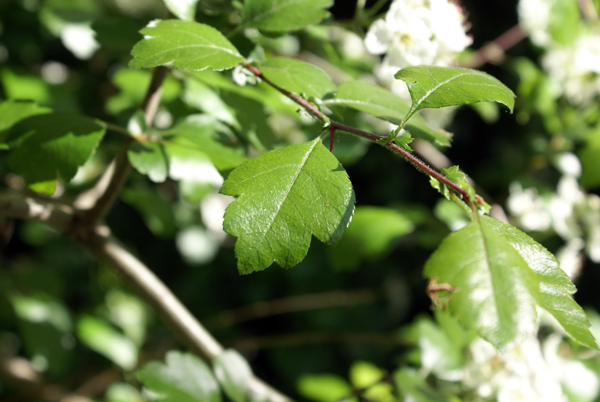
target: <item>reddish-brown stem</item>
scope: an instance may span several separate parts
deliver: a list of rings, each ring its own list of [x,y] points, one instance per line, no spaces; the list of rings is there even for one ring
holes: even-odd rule
[[[332,152],[334,143],[335,127],[336,126],[331,125],[330,128],[330,152]]]
[[[471,55],[463,62],[462,61],[461,66],[471,68],[477,68],[488,62],[493,63],[501,62],[506,51],[514,46],[527,36],[521,27],[517,24],[502,34],[496,39],[482,47]]]
[[[316,118],[324,122],[329,122],[332,134],[337,130],[343,131],[366,139],[375,142],[386,137],[361,130],[338,122],[330,119],[324,114],[313,104],[297,95],[278,86],[265,77],[259,69],[248,63],[243,65],[250,70],[255,75],[287,97],[301,106]],[[437,180],[467,200],[469,199],[468,192],[460,186],[447,178],[442,174],[429,166],[414,155],[405,150],[391,141],[383,146],[400,156],[420,171]],[[476,197],[476,203],[482,203],[483,201],[480,197]]]

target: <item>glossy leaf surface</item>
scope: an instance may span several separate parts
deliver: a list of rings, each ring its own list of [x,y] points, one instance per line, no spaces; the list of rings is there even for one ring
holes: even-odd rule
[[[325,94],[336,90],[336,86],[326,73],[317,67],[299,60],[289,58],[279,57],[269,59],[266,63],[262,64],[261,71],[265,77],[278,86],[284,89],[297,94],[303,93],[308,97],[313,96],[321,99]]]
[[[485,73],[470,69],[433,66],[413,66],[402,69],[395,74],[395,78],[406,82],[412,101],[411,107],[405,119],[407,119],[421,109],[471,104],[486,101],[491,101],[503,104],[512,112],[514,105],[515,94],[497,79]]]
[[[146,388],[159,395],[161,401],[170,402],[221,402],[221,397],[218,384],[208,366],[198,358],[190,354],[172,351],[166,354],[165,363],[157,362],[150,362],[137,372],[137,376]]]
[[[486,218],[488,222],[496,231],[504,236],[527,263],[537,276],[539,293],[535,293],[538,305],[554,316],[569,336],[578,343],[591,348],[598,349],[597,343],[589,329],[590,323],[584,311],[571,297],[576,291],[576,287],[568,276],[560,267],[558,260],[548,250],[521,231],[514,227],[497,220]]]
[[[450,296],[449,309],[467,329],[473,328],[485,339],[501,350],[512,347],[527,335],[534,333],[537,328],[536,306],[540,306],[553,314],[573,339],[587,346],[596,348],[596,344],[589,330],[589,323],[582,310],[569,296],[576,290],[567,276],[560,268],[555,258],[540,245],[523,233],[512,227],[483,215],[463,228],[449,235],[429,259],[425,268],[425,276],[435,278],[440,283],[446,283],[457,289]]]
[[[257,28],[264,31],[271,32],[287,32],[301,29],[309,25],[317,23],[329,15],[326,9],[333,5],[333,0],[246,0],[242,12],[242,23],[244,26]]]
[[[409,110],[409,107],[404,99],[387,90],[376,85],[361,81],[346,81],[340,85],[334,99],[324,100],[325,105],[338,105],[347,107],[370,114],[374,116],[398,125],[402,123]],[[447,133],[435,130],[430,127],[420,115],[414,115],[404,128],[414,136],[444,146],[450,146],[450,137]]]
[[[486,218],[482,217],[463,228],[450,234],[428,260],[425,267],[425,275],[431,279],[436,278],[438,283],[446,283],[458,289],[450,295],[449,305],[450,311],[468,329],[474,328],[485,339],[501,350],[505,350],[517,344],[527,335],[534,333],[537,328],[537,317],[535,297],[531,292],[537,292],[537,281],[534,273],[520,255],[502,235],[496,232]]]
[[[221,189],[221,193],[240,197],[226,209],[224,227],[226,232],[238,238],[235,247],[235,252],[238,259],[238,270],[243,274],[265,269],[275,261],[284,268],[289,268],[299,263],[307,253],[313,233],[323,243],[337,244],[352,215],[355,201],[353,189],[345,171],[334,156],[327,150],[318,139],[269,152],[242,164],[231,173]]]
[[[146,36],[132,48],[132,59],[129,64],[129,68],[149,68],[173,63],[174,67],[181,69],[198,71],[208,68],[219,70],[232,68],[244,59],[235,47],[217,30],[210,26],[190,21],[170,20],[154,21],[139,32]]]

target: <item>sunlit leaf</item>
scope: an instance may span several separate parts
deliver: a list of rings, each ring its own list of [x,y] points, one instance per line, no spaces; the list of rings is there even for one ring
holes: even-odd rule
[[[194,21],[196,8],[197,6],[198,0],[163,0],[166,6],[170,12],[182,20],[190,21]]]
[[[231,173],[221,189],[221,193],[240,197],[226,209],[224,227],[227,233],[237,237],[235,248],[239,271],[244,274],[264,269],[275,261],[282,267],[289,268],[300,262],[308,251],[312,234],[326,244],[336,244],[350,220],[354,207],[354,193],[346,173],[337,160],[322,144],[318,138],[312,141],[269,152],[242,164]]]
[[[222,387],[226,395],[234,402],[246,402],[249,391],[249,385],[252,378],[252,371],[246,360],[235,350],[230,349],[225,351],[215,358],[214,365],[214,372]]]
[[[352,393],[352,387],[342,378],[333,374],[318,374],[316,375],[304,375],[299,379],[297,387],[299,392],[303,397],[308,398],[313,401],[324,402],[333,402],[340,401],[344,397]]]
[[[121,333],[107,322],[101,319],[90,316],[84,316],[77,322],[77,334],[80,340],[90,348],[104,356],[125,370],[131,370],[137,365],[138,349],[134,342]]]
[[[137,372],[137,376],[144,386],[159,396],[159,400],[163,402],[221,402],[221,397],[218,384],[208,366],[198,358],[190,354],[172,351],[165,356],[165,363],[153,362],[147,364]]]
[[[174,67],[186,70],[202,70],[208,68],[219,70],[228,69],[233,67],[244,60],[239,52],[220,32],[211,26],[189,21],[169,20],[151,22],[148,26],[140,31],[146,37],[136,44],[132,50],[133,59],[129,63],[129,68],[149,68],[173,63]]]
[[[326,73],[317,67],[299,60],[288,58],[278,57],[269,59],[267,62],[261,65],[261,71],[265,77],[278,86],[284,89],[297,94],[303,93],[308,97],[314,96],[321,99],[325,94],[336,90],[336,86]]]
[[[520,255],[504,237],[494,229],[488,218],[481,217],[463,228],[450,234],[428,260],[425,267],[425,275],[431,279],[435,278],[438,283],[448,284],[457,289],[451,294],[448,306],[451,311],[467,329],[475,328],[481,336],[499,349],[504,350],[516,345],[526,336],[535,332],[537,328],[536,300],[532,293],[537,291],[538,284],[534,273]]]
[[[598,349],[597,343],[589,329],[590,323],[584,311],[571,297],[576,291],[575,285],[571,281],[567,274],[560,268],[558,260],[546,249],[524,233],[514,227],[494,219],[486,218],[489,223],[497,232],[502,234],[520,254],[537,276],[539,294],[535,293],[538,305],[553,315],[570,337],[578,343],[591,348]]]
[[[497,79],[483,72],[471,69],[433,66],[413,66],[402,69],[395,74],[395,78],[406,82],[412,101],[411,107],[405,118],[410,118],[414,113],[422,109],[471,104],[486,101],[491,101],[503,104],[512,112],[515,98],[515,94]]]
[[[354,81],[350,80],[340,84],[335,97],[322,102],[327,105],[338,105],[350,108],[370,114],[374,116],[398,125],[402,123],[409,110],[409,107],[404,99],[387,90],[376,85],[361,81]],[[448,133],[432,129],[428,125],[420,115],[414,115],[404,128],[412,135],[443,146],[450,146],[450,140]]]
[[[318,23],[330,14],[325,10],[333,5],[333,0],[245,0],[242,12],[242,24],[249,27],[253,27],[268,32],[287,32],[301,29],[309,25]]]

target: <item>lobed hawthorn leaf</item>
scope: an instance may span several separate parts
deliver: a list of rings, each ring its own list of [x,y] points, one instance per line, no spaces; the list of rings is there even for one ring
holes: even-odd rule
[[[249,385],[252,378],[252,371],[247,361],[236,351],[232,349],[229,349],[224,351],[214,359],[214,372],[226,395],[234,402],[244,402],[248,400],[249,390]]]
[[[515,94],[497,79],[485,73],[475,70],[462,68],[431,66],[413,66],[402,69],[395,74],[395,78],[406,82],[412,101],[412,105],[405,118],[407,120],[419,110],[427,108],[437,108],[477,103],[487,101],[493,101],[505,105],[513,113]]]
[[[230,174],[220,191],[226,195],[239,196],[226,210],[224,218],[224,231],[238,238],[235,247],[239,273],[245,274],[265,269],[274,262],[285,268],[289,268],[297,264],[306,256],[311,240],[311,234],[324,243],[336,245],[352,216],[355,200],[352,186],[345,171],[337,160],[322,144],[319,138],[312,141],[269,152],[243,163]]]
[[[198,0],[163,0],[164,4],[170,12],[182,20],[189,21],[194,21]]]
[[[571,337],[579,343],[594,348],[598,348],[589,330],[589,323],[582,310],[569,296],[574,292],[574,288],[552,255],[532,239],[518,230],[487,216],[479,216],[477,220],[448,236],[425,264],[425,276],[431,279],[435,278],[440,283],[446,283],[456,288],[450,297],[448,304],[450,311],[468,329],[474,329],[485,339],[501,350],[506,350],[537,330],[537,319],[536,306],[542,307],[555,316]]]
[[[42,184],[35,190],[42,190],[49,193],[54,192],[56,179],[60,178],[68,182],[75,176],[79,167],[85,163],[95,150],[105,133],[105,128],[92,119],[80,115],[65,113],[51,113],[31,116],[19,122],[13,126],[5,139],[7,144],[11,151],[7,159],[10,168],[22,177],[30,185]]]
[[[242,25],[248,27],[253,27],[266,32],[287,32],[301,29],[309,25],[318,23],[330,14],[325,9],[333,6],[333,0],[246,0],[243,5],[242,14]]]
[[[336,96],[332,99],[323,100],[324,104],[329,106],[338,105],[350,108],[367,113],[392,123],[400,125],[409,111],[409,107],[404,99],[387,90],[376,85],[361,81],[355,80],[352,80],[341,83],[339,87]],[[450,140],[449,135],[445,132],[435,130],[428,125],[420,115],[416,115],[406,124],[405,128],[414,136],[442,146],[450,146]]]
[[[134,46],[132,50],[133,59],[129,63],[129,68],[149,68],[173,63],[174,67],[181,69],[198,71],[208,68],[215,70],[222,70],[232,68],[245,59],[234,46],[217,30],[211,26],[190,21],[170,20],[155,20],[139,32],[146,36]]]
[[[299,60],[281,57],[276,57],[269,60],[261,66],[261,71],[265,77],[276,85],[288,91],[298,94],[304,93],[308,97],[322,98],[328,93],[336,91],[336,86],[327,74],[322,70],[312,65]]]
[[[558,261],[553,254],[520,230],[512,226],[491,218],[487,218],[490,224],[497,232],[502,234],[527,263],[531,269],[535,272],[538,279],[538,293],[537,303],[557,320],[569,336],[575,341],[590,348],[598,349],[597,343],[589,329],[591,325],[584,311],[571,296],[577,289],[567,274],[561,269]]]
[[[9,100],[0,103],[0,149],[4,148],[8,148],[8,144],[5,143],[5,138],[9,133],[9,129],[20,121],[28,117],[41,114],[52,113],[51,109],[38,105],[34,102],[30,101],[14,100]]]
[[[159,395],[159,400],[165,402],[221,402],[221,397],[219,386],[210,369],[205,363],[198,358],[188,353],[183,353],[176,351],[171,351],[166,354],[165,363],[157,362],[150,362],[137,371],[137,377],[143,385],[151,391]]]

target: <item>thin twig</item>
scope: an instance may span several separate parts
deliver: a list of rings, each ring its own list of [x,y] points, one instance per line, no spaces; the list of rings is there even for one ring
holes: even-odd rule
[[[278,86],[265,77],[259,69],[248,63],[243,65],[263,81],[277,90],[281,93],[301,106],[312,115],[321,121],[329,123],[336,130],[342,131],[376,142],[387,137],[364,131],[332,120],[319,110],[315,105],[299,96]],[[384,144],[386,148],[400,156],[411,164],[420,171],[437,180],[445,185],[453,191],[459,194],[465,199],[469,199],[468,192],[459,185],[446,178],[445,176],[429,166],[414,155],[408,152],[391,141],[390,143]],[[476,202],[483,202],[479,197]]]
[[[180,342],[209,363],[222,352],[223,348],[178,299],[162,281],[145,265],[108,233],[108,228],[91,228],[87,236],[75,236],[75,238],[96,256],[110,264],[125,277],[143,299],[154,308]],[[57,230],[67,233],[72,230],[79,234],[77,226],[83,223],[76,218],[76,211],[72,208],[58,204],[55,200],[34,198],[5,191],[0,193],[0,215],[11,218],[40,221]],[[251,392],[261,395],[268,395],[269,402],[289,402],[290,399],[254,376],[250,385]]]
[[[85,222],[88,228],[92,228],[102,221],[110,211],[117,200],[128,177],[131,167],[128,158],[128,149],[133,140],[128,136],[120,152],[111,163],[108,168],[95,187],[83,194],[75,200],[74,205],[81,208],[92,205],[90,209],[81,214],[81,220]],[[146,127],[150,127],[159,105],[162,92],[162,84],[168,72],[168,68],[161,66],[155,69],[144,100],[142,106]]]
[[[295,312],[341,306],[354,306],[360,304],[364,304],[371,303],[379,298],[374,290],[366,289],[353,291],[334,291],[288,297],[273,300],[258,302],[248,306],[244,306],[239,308],[222,312],[215,317],[205,321],[218,323],[222,326],[228,326],[260,318]]]
[[[527,37],[527,33],[517,24],[505,32],[496,39],[484,46],[467,57],[460,63],[462,67],[471,68],[476,68],[480,67],[486,63],[490,63],[495,64],[499,63],[503,60],[505,52]]]
[[[407,346],[407,344],[395,335],[382,334],[378,332],[368,333],[326,332],[311,332],[307,333],[297,333],[282,335],[251,337],[240,339],[230,343],[226,342],[225,344],[230,344],[236,349],[240,351],[253,351],[266,348],[298,346],[313,344],[336,343],[362,343],[379,344],[397,346]]]

